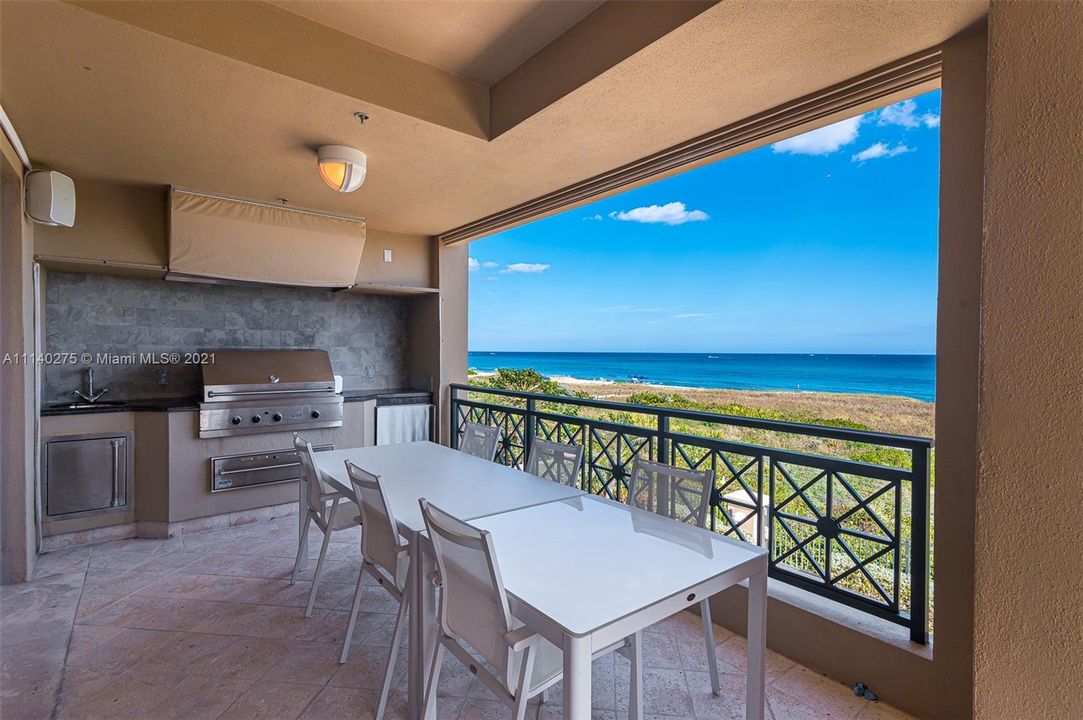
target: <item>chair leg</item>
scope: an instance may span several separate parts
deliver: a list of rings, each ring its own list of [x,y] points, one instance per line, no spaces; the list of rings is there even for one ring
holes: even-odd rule
[[[375,720],[382,720],[386,707],[391,687],[391,683],[403,632],[405,628],[405,619],[408,607],[409,593],[403,593],[393,632],[392,644],[389,653]]]
[[[528,646],[525,650],[522,658],[516,691],[515,703],[513,716],[515,720],[524,720],[529,698],[529,682],[532,676],[532,672],[534,661],[534,655],[533,648]]]
[[[720,696],[720,684],[713,632],[713,626],[710,608],[708,600],[705,599],[700,602],[700,610],[702,619],[706,645],[712,690],[714,696]]]
[[[631,666],[629,709],[629,720],[640,720],[643,716],[643,687],[642,670],[643,666],[642,651],[642,634],[638,632],[629,637],[628,654]]]
[[[424,707],[423,718],[436,718],[436,699],[439,676],[442,665],[445,649],[442,641],[438,640],[434,651],[433,660],[424,697]]]
[[[299,532],[298,549],[293,570],[290,581],[290,585],[295,584],[302,567],[303,561],[307,559],[307,544],[309,528],[311,523],[311,512],[309,509],[305,514],[303,529]]]
[[[344,664],[347,660],[350,646],[357,619],[366,568],[364,564],[362,563],[357,584],[351,605],[350,617],[344,640],[339,662],[340,664]]]
[[[316,568],[314,574],[304,617],[310,618],[312,614],[319,584],[333,526],[335,513],[337,508],[337,499],[332,505],[330,513],[325,527],[321,528],[324,532],[324,536]]]

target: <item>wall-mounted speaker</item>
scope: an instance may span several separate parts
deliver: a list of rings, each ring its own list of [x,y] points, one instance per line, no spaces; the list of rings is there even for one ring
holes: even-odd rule
[[[57,171],[33,170],[25,175],[26,213],[35,222],[46,225],[70,227],[74,225],[76,206],[75,187],[71,178]]]

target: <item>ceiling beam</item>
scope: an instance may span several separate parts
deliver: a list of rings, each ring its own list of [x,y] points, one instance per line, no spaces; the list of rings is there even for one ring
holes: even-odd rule
[[[619,2],[610,0],[545,47],[492,87],[490,135],[495,138],[592,80],[716,4],[719,0],[643,0],[636,2]]]
[[[69,4],[139,28],[356,99],[360,110],[367,110],[374,105],[485,140],[489,135],[489,89],[485,86],[369,43],[263,2],[189,0],[169,2],[128,2],[112,0],[67,0]]]

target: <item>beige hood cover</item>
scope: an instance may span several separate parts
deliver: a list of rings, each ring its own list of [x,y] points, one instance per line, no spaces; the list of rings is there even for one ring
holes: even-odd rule
[[[170,200],[169,272],[173,275],[283,285],[340,288],[354,285],[366,237],[365,220],[340,217],[173,189]]]

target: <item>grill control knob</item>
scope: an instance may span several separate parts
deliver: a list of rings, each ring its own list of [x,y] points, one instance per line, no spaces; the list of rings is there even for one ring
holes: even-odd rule
[[[257,424],[261,422],[261,418],[262,419],[260,415],[254,415],[251,419],[253,423]]]
[[[233,425],[238,425],[240,424],[242,420],[240,416],[233,416],[230,421]]]
[[[276,413],[272,416],[272,420],[275,422],[280,422],[283,418],[283,417],[280,413]]]
[[[315,410],[311,411],[311,416],[313,419],[317,419],[320,417],[320,413],[318,410]]]

